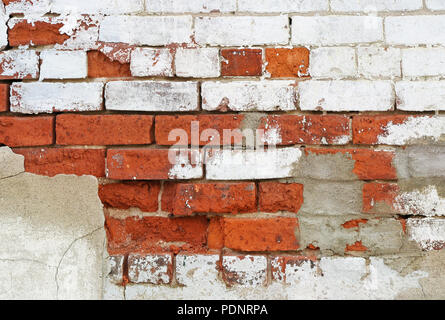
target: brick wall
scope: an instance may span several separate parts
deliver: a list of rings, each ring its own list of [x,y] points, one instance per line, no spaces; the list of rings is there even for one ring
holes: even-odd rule
[[[430,251],[445,247],[445,114],[445,1],[435,0],[383,0],[361,1],[335,0],[157,0],[96,1],[90,0],[3,0],[0,17],[0,143],[25,156],[25,171],[52,177],[59,174],[92,175],[100,179],[99,196],[104,206],[110,263],[110,295],[126,286],[128,298],[156,298],[175,291],[178,297],[204,297],[223,288],[251,287],[269,293],[278,282],[296,285],[284,298],[300,297],[300,286],[318,284],[320,290],[307,293],[311,297],[354,297],[396,297],[402,290],[419,287],[413,278],[401,278],[407,287],[397,287],[395,280],[379,291],[362,285],[371,266],[389,278],[392,271],[382,259],[418,258]],[[177,292],[200,281],[209,281],[192,296]],[[256,138],[253,144],[247,143],[250,133]],[[182,150],[172,155],[172,146]],[[233,297],[226,290],[222,297]]]

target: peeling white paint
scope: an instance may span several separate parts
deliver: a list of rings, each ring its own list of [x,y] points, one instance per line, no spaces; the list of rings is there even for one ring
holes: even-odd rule
[[[151,76],[161,76],[170,77],[174,76],[172,68],[173,61],[173,57],[169,49],[138,48],[132,51],[131,56],[130,68],[132,76],[138,77]]]
[[[409,192],[404,192],[398,195],[395,199],[394,204],[394,208],[399,212],[406,214],[414,215],[433,216],[445,216],[445,198],[440,197],[438,193],[437,189],[434,185],[430,185],[420,190],[416,190]]]
[[[219,77],[220,73],[220,66],[219,49],[215,48],[192,48],[188,49],[180,48],[176,51],[175,58],[175,69],[177,77],[187,77],[206,78]]]
[[[260,150],[224,150],[212,151],[206,154],[206,178],[210,180],[238,180],[261,179],[270,179],[290,177],[295,166],[303,155],[299,148],[280,148],[282,149]]]
[[[130,254],[128,258],[128,276],[130,281],[134,283],[150,283],[155,284],[162,283],[166,284],[170,282],[169,266],[171,266],[172,262],[172,256],[169,254],[158,255],[154,254],[141,256],[134,254]]]
[[[192,150],[193,151],[184,150],[184,152],[178,152],[174,149],[170,149],[169,154],[169,160],[171,157],[174,161],[171,168],[168,173],[169,179],[195,179],[203,177],[203,170],[202,157],[200,152]]]
[[[407,229],[410,239],[417,242],[423,250],[432,250],[436,248],[442,248],[445,243],[445,219],[433,218],[429,217],[427,218],[413,218],[407,220]]]
[[[39,56],[37,52],[32,50],[10,50],[6,51],[0,52],[0,76],[6,77],[10,77],[14,79],[25,79],[23,78],[35,79],[38,77],[39,71]]]
[[[378,136],[378,144],[399,145],[404,145],[416,142],[422,139],[431,139],[436,142],[445,134],[445,117],[421,117],[410,117],[404,122],[400,124],[394,124],[392,121],[382,128],[383,133]]]
[[[247,255],[242,257],[236,256],[223,256],[222,261],[222,266],[226,273],[235,273],[236,283],[237,284],[248,287],[254,287],[266,284],[267,264],[267,258],[264,256],[255,256]]]

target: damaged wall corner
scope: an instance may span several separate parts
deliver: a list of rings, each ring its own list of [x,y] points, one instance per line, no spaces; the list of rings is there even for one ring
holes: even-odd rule
[[[52,178],[32,174],[24,172],[24,156],[14,154],[9,147],[0,147],[0,299],[101,299],[103,295],[103,266],[106,247],[103,210],[98,195],[98,183],[96,177],[88,176],[59,175]]]

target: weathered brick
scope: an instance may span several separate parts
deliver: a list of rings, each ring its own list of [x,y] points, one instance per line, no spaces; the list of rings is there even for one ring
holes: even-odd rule
[[[57,144],[62,145],[100,145],[151,144],[153,141],[151,130],[153,123],[153,116],[145,115],[79,115],[66,114],[57,116],[56,127]]]
[[[407,232],[410,239],[416,242],[422,249],[426,251],[433,250],[439,250],[445,248],[445,220],[437,218],[413,218],[407,220]]]
[[[182,242],[181,249],[196,251],[201,251],[205,248],[208,223],[207,218],[203,216],[180,218],[148,217],[130,217],[120,220],[106,214],[105,225],[108,235],[108,250],[110,254],[123,254],[133,252],[153,252],[153,250],[169,250],[171,245],[175,243]]]
[[[295,218],[284,218],[261,219],[250,219],[224,218],[223,226],[225,247],[236,250],[243,251],[282,251],[295,250],[299,248],[299,241],[298,220]]]
[[[358,71],[359,75],[369,78],[388,77],[392,78],[401,76],[401,50],[397,48],[365,47],[357,47]]]
[[[349,130],[350,132],[349,117],[338,115],[310,115],[306,116],[292,115],[275,115],[262,118],[259,129],[265,129],[263,139],[266,144],[271,137],[274,137],[273,142],[279,145],[310,144],[328,144],[339,145],[346,144],[351,140]]]
[[[405,145],[422,143],[440,143],[444,141],[445,131],[445,117],[436,116],[419,116],[397,115],[389,116],[355,116],[352,123],[353,129],[353,142],[356,144],[368,144]]]
[[[288,211],[297,213],[301,207],[303,203],[303,190],[304,188],[302,184],[290,183],[264,182],[259,183],[259,211],[269,212]]]
[[[198,86],[196,82],[176,82],[154,81],[113,81],[108,83],[105,88],[106,109],[111,110],[142,111],[164,111],[168,112],[177,111],[194,111],[199,108],[198,101]]]
[[[224,141],[224,130],[235,130],[241,128],[244,115],[188,115],[178,116],[160,115],[156,117],[155,137],[157,145],[189,145],[193,143],[193,145],[205,145],[238,144],[242,144],[242,133],[238,134],[234,133],[234,138],[229,141]],[[187,134],[187,141],[182,141],[174,132],[179,129]],[[196,136],[192,136],[192,122],[195,122],[194,131],[193,131]],[[192,142],[192,138],[197,140]]]
[[[278,282],[291,284],[294,281],[298,279],[298,275],[300,270],[310,270],[315,273],[317,262],[316,258],[312,257],[302,256],[278,256],[274,257],[271,257],[271,271],[272,279]]]
[[[122,255],[115,255],[113,256],[109,256],[107,259],[107,264],[108,268],[107,271],[109,271],[107,275],[107,279],[109,279],[112,283],[120,285],[123,284],[124,278],[124,265],[125,257]]]
[[[294,167],[300,159],[302,153],[299,148],[282,148],[284,149],[266,150],[233,150],[209,151],[206,155],[206,178],[209,180],[239,180],[262,179],[272,179],[290,177],[292,176]]]
[[[364,12],[389,11],[412,11],[417,10],[422,8],[423,6],[422,0],[375,0],[359,1],[337,0],[331,0],[331,10],[337,12]]]
[[[107,153],[107,177],[111,179],[126,180],[150,180],[173,179],[188,179],[201,178],[203,174],[202,162],[199,153],[194,151],[188,152],[177,152],[167,149],[109,149]],[[169,155],[172,159],[173,163],[170,162]]]
[[[319,155],[333,154],[340,153],[350,155],[351,159],[355,161],[353,172],[360,180],[393,180],[397,179],[396,169],[393,165],[393,160],[395,156],[395,153],[391,151],[386,151],[366,149],[319,149],[307,148],[305,153],[311,153]]]
[[[383,183],[368,183],[363,186],[363,212],[368,213],[392,213],[396,212],[394,206],[396,198],[400,190],[397,184]]]
[[[4,112],[9,110],[9,96],[10,88],[9,84],[5,83],[1,83],[0,86],[0,112]]]
[[[301,110],[307,111],[311,110],[324,111],[387,111],[392,109],[394,104],[394,92],[390,81],[368,81],[364,80],[352,81],[345,80],[329,81],[319,81],[311,80],[299,83],[300,103]]]
[[[224,255],[222,258],[222,274],[224,280],[228,286],[240,285],[246,287],[254,287],[266,285],[267,275],[267,258],[264,256],[258,256],[248,255],[244,256]]]
[[[332,79],[339,78],[354,77],[357,75],[356,58],[355,49],[347,47],[324,47],[320,48],[312,49],[310,55],[310,66],[309,70],[310,74],[313,78],[328,78]]]
[[[397,109],[407,111],[424,111],[445,110],[445,81],[397,81],[395,85]]]
[[[236,10],[236,0],[215,0],[211,1],[203,0],[188,1],[178,0],[161,0],[157,1],[146,1],[146,11],[150,13],[210,13],[210,12],[214,13],[219,12],[223,13],[228,12],[232,12]]]
[[[445,34],[441,31],[445,26],[445,20],[443,15],[421,15],[419,16],[394,16],[385,18],[385,27],[386,43],[393,45],[405,45],[410,46],[423,44],[428,45],[441,45],[445,44]]]
[[[435,76],[445,76],[445,48],[411,48],[407,49],[402,49],[402,68],[404,77],[412,77]]]
[[[219,49],[215,48],[194,48],[188,49],[180,48],[176,51],[175,58],[175,69],[177,77],[185,77],[206,78],[219,77],[220,73],[220,68]]]
[[[28,149],[15,149],[14,152],[21,154],[25,157],[25,171],[41,175],[52,176],[60,174],[91,175],[98,177],[105,177],[105,149],[82,149],[60,148],[30,148]]]
[[[34,46],[53,45],[58,49],[83,49],[87,50],[97,46],[97,38],[99,30],[99,17],[87,16],[68,17],[61,16],[59,17],[39,17],[13,18],[8,21],[8,37],[10,46],[14,46],[30,45]]]
[[[192,16],[135,16],[115,15],[105,17],[101,23],[99,35],[99,41],[110,42],[117,42],[138,45],[143,45],[160,46],[175,43],[187,43],[191,42],[192,30]]]
[[[256,188],[254,183],[232,183],[234,184],[223,183],[178,184],[170,183],[165,185],[162,197],[162,210],[167,211],[175,215],[191,215],[197,213],[233,213],[231,214],[256,212]]]
[[[8,16],[12,14],[42,15],[49,12],[50,12],[50,7],[51,3],[50,0],[35,0],[31,1],[27,0],[3,0],[3,5],[4,3],[6,13]]]
[[[295,45],[343,45],[378,42],[383,40],[383,18],[379,17],[363,16],[315,16],[311,17],[301,16],[294,16],[292,19],[292,32],[291,43]]]
[[[39,56],[36,51],[28,50],[30,51],[20,50],[11,50],[7,51],[0,52],[0,79],[35,79],[39,77]]]
[[[443,1],[439,0],[426,0],[426,7],[431,10],[445,10],[445,3]]]
[[[266,13],[303,13],[319,11],[327,11],[329,8],[328,0],[301,0],[297,1],[281,0],[272,1],[264,0],[238,0],[238,11],[243,12]]]
[[[224,248],[224,232],[223,228],[224,224],[224,217],[220,217],[216,216],[218,217],[211,217],[209,220],[208,232],[207,237],[207,245],[209,249],[216,249],[218,250]]]
[[[85,51],[67,51],[45,50],[40,53],[41,62],[40,71],[40,79],[82,79],[87,77],[88,71],[87,55]]]
[[[63,111],[88,111],[101,110],[102,106],[102,101],[103,83],[92,82],[86,83],[66,83],[32,82],[26,83],[23,82],[19,83],[13,83],[11,86],[10,110],[13,112],[26,113],[49,113]]]
[[[173,57],[171,51],[167,49],[139,48],[136,49],[131,52],[131,62],[130,64],[131,74],[136,77],[154,76],[173,77]]]
[[[68,0],[51,0],[51,12],[61,14],[101,14],[108,15],[133,14],[143,12],[144,8],[144,0],[127,0],[123,2],[112,0],[91,1],[89,0],[76,0],[75,2]]]
[[[262,49],[222,49],[221,52],[222,59],[221,66],[221,76],[258,76],[262,75],[262,68],[263,64],[262,57]]]
[[[289,36],[288,16],[282,16],[236,16],[214,17],[201,17],[195,18],[195,36],[197,43],[203,45],[205,44],[215,46],[237,46],[287,44]]]
[[[220,260],[220,256],[216,254],[178,254],[176,257],[176,274],[175,272],[177,283],[186,287],[188,286],[192,287],[199,283],[213,283],[219,279],[219,272],[218,267]]]
[[[100,51],[89,51],[87,55],[88,59],[88,77],[93,78],[99,78],[122,77],[131,77],[130,66],[128,63],[121,63],[118,61],[113,61]]]
[[[39,146],[50,145],[54,142],[53,135],[53,129],[54,121],[53,117],[16,117],[0,116],[0,143],[10,147],[29,146]]]
[[[159,182],[128,182],[124,183],[114,183],[102,185],[99,186],[99,196],[103,204],[107,207],[122,209],[128,209],[132,207],[136,207],[145,212],[156,212],[158,209],[158,197],[160,190],[160,186]]]
[[[441,146],[411,146],[406,149],[406,153],[408,158],[408,170],[410,177],[417,178],[431,178],[436,177],[441,178],[445,177],[445,161],[443,161],[445,154],[445,147]]]
[[[294,48],[290,49],[284,48],[266,48],[265,51],[267,65],[265,70],[270,74],[271,78],[292,77],[303,77],[308,76],[309,58],[309,49],[301,47],[303,48]]]
[[[135,283],[165,284],[171,283],[173,272],[173,259],[171,254],[150,254],[144,255],[134,254],[130,254],[128,258],[128,277],[130,282]]]
[[[245,81],[223,82],[206,82],[202,83],[201,91],[202,101],[202,109],[211,111],[218,110],[225,111],[229,110],[236,111],[273,111],[280,110],[287,111],[296,109],[296,97],[295,82],[287,80],[276,80],[272,81]]]

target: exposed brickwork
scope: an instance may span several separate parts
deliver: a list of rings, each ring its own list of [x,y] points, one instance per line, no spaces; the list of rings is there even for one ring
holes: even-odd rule
[[[258,76],[262,75],[262,65],[263,67],[262,50],[260,49],[222,49],[221,52],[222,59],[221,66],[221,76]]]
[[[13,147],[36,146],[42,146],[54,144],[54,136],[53,134],[54,118],[46,116],[42,117],[24,117],[0,116],[0,143]]]

